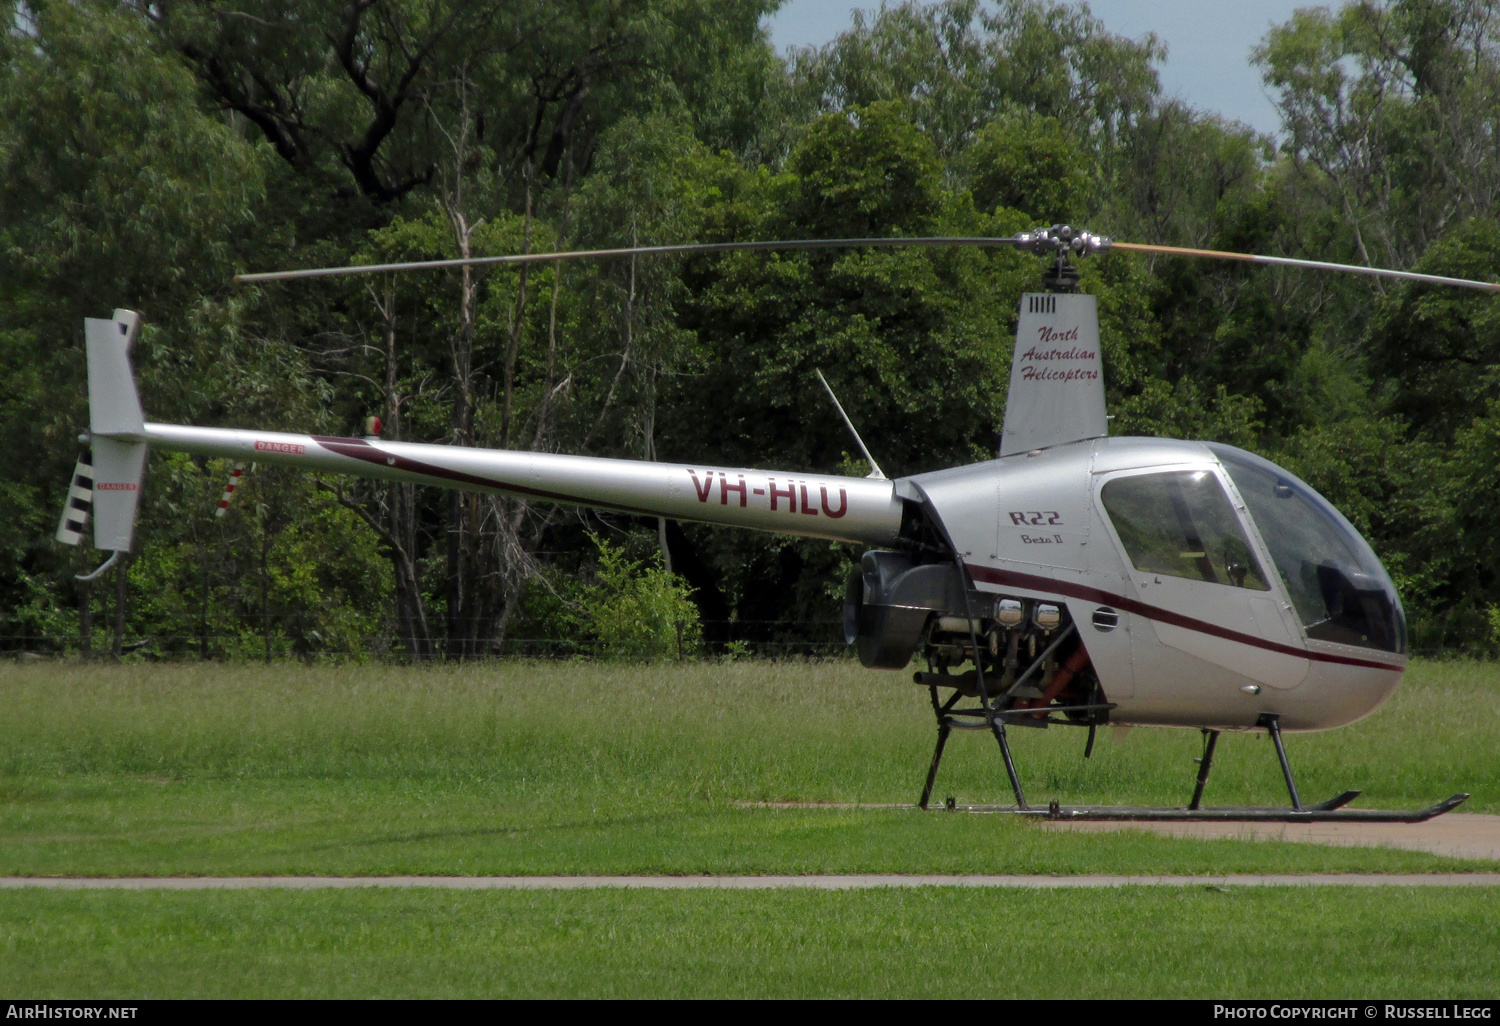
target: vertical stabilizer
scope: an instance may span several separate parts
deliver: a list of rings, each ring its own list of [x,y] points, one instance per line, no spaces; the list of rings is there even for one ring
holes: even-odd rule
[[[1107,435],[1096,298],[1084,294],[1028,293],[1022,296],[1000,451],[1001,456]]]
[[[124,441],[96,436],[93,440],[95,478],[93,510],[95,547],[102,550],[130,551],[147,449],[146,443]]]
[[[86,319],[85,326],[94,471],[93,504],[95,548],[125,552],[130,550],[146,454],[144,419],[128,357],[140,321],[134,311],[116,310],[111,320]]]
[[[139,316],[134,311],[116,310],[112,320],[85,319],[85,330],[90,408],[90,429],[92,434],[144,440],[144,418],[128,358],[139,324]]]

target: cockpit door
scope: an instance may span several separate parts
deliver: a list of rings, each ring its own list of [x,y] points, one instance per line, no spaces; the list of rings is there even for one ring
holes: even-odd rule
[[[1099,475],[1095,482],[1095,500],[1124,561],[1135,612],[1149,621],[1160,644],[1231,670],[1252,681],[1278,688],[1295,688],[1307,675],[1310,665],[1281,608],[1285,603],[1267,558],[1246,530],[1243,518],[1215,465],[1158,467]]]

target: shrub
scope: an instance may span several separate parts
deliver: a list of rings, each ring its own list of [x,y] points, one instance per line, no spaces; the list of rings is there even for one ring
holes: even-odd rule
[[[683,580],[662,567],[659,554],[645,562],[630,558],[622,549],[594,535],[590,535],[599,557],[593,580],[580,586],[574,615],[581,631],[597,643],[601,657],[650,661],[697,654],[703,634],[697,608],[691,600],[691,590]]]

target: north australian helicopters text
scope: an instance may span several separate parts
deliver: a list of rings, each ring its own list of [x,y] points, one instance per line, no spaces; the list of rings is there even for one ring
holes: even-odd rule
[[[1019,356],[1016,362],[1022,381],[1054,381],[1093,380],[1098,378],[1097,361],[1098,351],[1076,346],[1067,349],[1045,348],[1035,345]],[[1063,342],[1077,341],[1080,329],[1058,330],[1044,324],[1038,330],[1038,342],[1043,345],[1053,345]],[[1089,366],[1064,370],[1034,365],[1032,361],[1044,363],[1055,361],[1085,361]]]

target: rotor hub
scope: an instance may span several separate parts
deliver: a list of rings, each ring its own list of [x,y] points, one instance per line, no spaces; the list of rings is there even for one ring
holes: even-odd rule
[[[1047,292],[1072,293],[1078,291],[1080,272],[1069,258],[1110,251],[1112,240],[1065,224],[1056,224],[1028,232],[1020,233],[1013,237],[1016,247],[1021,250],[1054,257],[1052,264],[1043,274],[1043,285]]]
[[[1043,255],[1052,254],[1082,256],[1091,254],[1108,252],[1112,246],[1112,240],[1065,224],[1057,224],[1020,233],[1013,237],[1017,248]]]

